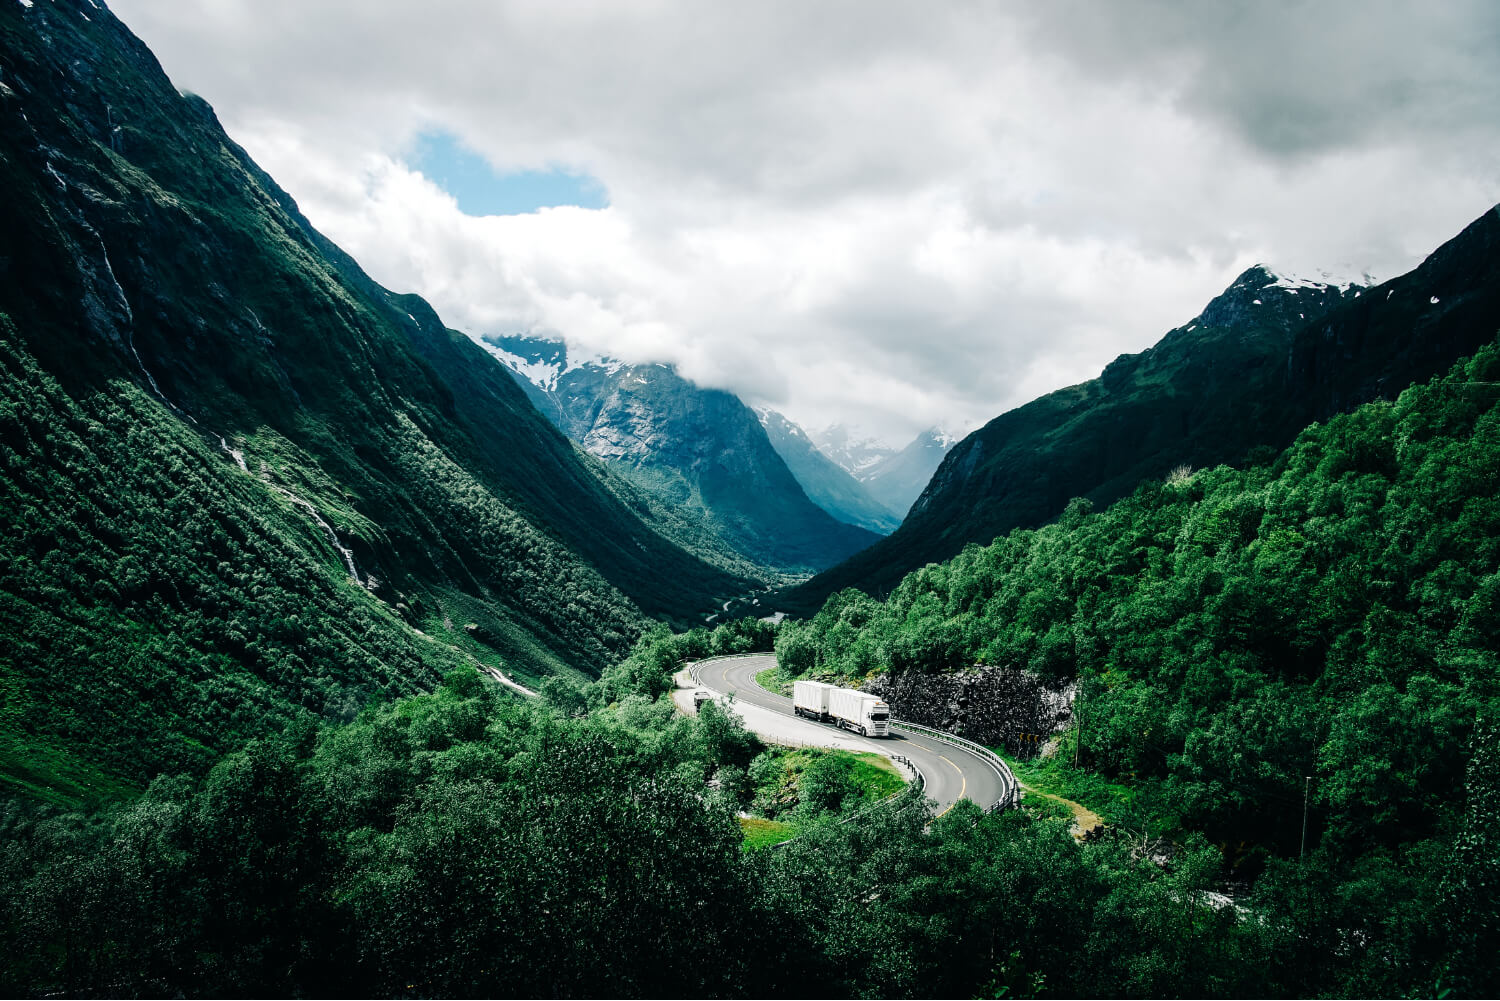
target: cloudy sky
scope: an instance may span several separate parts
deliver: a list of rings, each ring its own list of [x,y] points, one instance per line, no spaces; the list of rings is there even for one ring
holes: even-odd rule
[[[177,86],[208,98],[231,134],[296,198],[307,215],[387,287],[425,295],[450,325],[474,334],[529,332],[564,337],[576,350],[678,365],[685,375],[779,409],[811,428],[842,421],[899,443],[927,425],[974,426],[1043,392],[1093,376],[1118,353],[1141,350],[1193,315],[1244,268],[1261,260],[1291,273],[1394,277],[1500,199],[1500,4],[1489,1],[1182,3],[1178,0],[918,3],[497,0],[111,0],[111,8],[150,45]]]

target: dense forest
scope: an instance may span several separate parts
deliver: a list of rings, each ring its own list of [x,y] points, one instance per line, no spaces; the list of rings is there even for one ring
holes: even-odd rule
[[[276,738],[237,733],[235,714],[213,721],[227,750],[167,759],[143,795],[103,789],[85,809],[14,798],[3,816],[5,986],[17,992],[212,993],[1024,995],[1386,995],[1493,992],[1500,849],[1493,824],[1500,793],[1495,650],[1499,636],[1500,347],[1489,346],[1444,377],[1309,429],[1275,461],[1247,469],[1181,470],[1099,513],[1075,503],[1056,525],[1010,536],[909,576],[886,603],[845,592],[807,623],[742,622],[678,635],[657,626],[594,684],[546,680],[540,700],[517,702],[462,665],[436,693],[371,704],[346,724],[290,709]],[[1146,791],[1155,811],[1113,816],[1102,839],[1079,842],[1040,798],[1004,816],[961,806],[936,820],[908,794],[834,825],[847,796],[825,796],[788,846],[747,851],[735,812],[754,806],[764,749],[722,714],[676,717],[664,693],[682,660],[774,645],[787,669],[854,680],[880,670],[937,671],[982,661],[1080,682],[1078,725],[1061,735],[1061,758]],[[23,577],[46,608],[82,631],[118,600],[46,561]],[[195,575],[166,566],[151,580],[176,624],[215,591],[184,600]],[[351,590],[328,562],[328,594],[295,614],[350,615]],[[59,514],[19,505],[32,534],[69,538]],[[67,676],[48,707],[9,701],[14,725],[68,705]],[[191,490],[193,464],[220,460],[178,442],[175,480]],[[142,739],[170,742],[188,724],[160,717],[141,724]],[[115,698],[115,710],[160,713],[177,702]],[[444,664],[441,644],[412,647],[424,671]],[[1309,844],[1300,851],[1300,805],[1311,775]],[[51,456],[66,471],[70,439],[53,432]],[[132,674],[126,648],[95,671]],[[105,534],[116,511],[72,519]],[[355,642],[320,663],[359,663]],[[97,577],[114,588],[146,586],[111,573]],[[310,531],[285,511],[278,532]],[[257,544],[207,522],[235,547]],[[12,475],[44,474],[35,456]],[[194,627],[218,638],[214,616]]]
[[[1386,995],[1493,992],[1500,848],[1492,822],[1500,795],[1500,735],[1495,726],[1500,348],[1490,346],[1446,376],[1308,430],[1275,462],[1247,469],[1182,470],[1099,513],[1077,503],[1056,526],[1012,535],[910,576],[884,604],[847,592],[806,623],[743,622],[678,635],[658,626],[593,684],[548,679],[539,700],[516,701],[463,665],[435,693],[371,704],[346,724],[292,711],[280,737],[241,738],[205,771],[206,752],[166,769],[146,790],[79,810],[16,798],[3,811],[5,986],[16,992],[754,995]],[[677,717],[664,694],[682,660],[774,645],[787,668],[852,679],[878,670],[937,671],[980,660],[1080,680],[1079,725],[1062,735],[1062,758],[1077,747],[1078,770],[1138,785],[1166,812],[1116,815],[1101,839],[1077,841],[1043,799],[998,816],[962,804],[937,820],[909,793],[872,808],[855,797],[808,791],[798,837],[784,847],[747,850],[735,813],[754,806],[766,751],[723,714]],[[1299,851],[1299,795],[1312,775],[1309,845]],[[70,579],[49,586],[54,601],[89,592]],[[851,802],[861,808],[856,822],[832,823]]]
[[[1493,887],[1499,844],[1482,823],[1451,843],[1428,845],[1425,859],[1442,877],[1416,887],[1393,858],[1345,874],[1324,853],[1272,863],[1253,889],[1227,908],[1210,893],[1221,881],[1221,853],[1199,836],[1183,840],[1166,866],[1143,857],[1127,832],[1080,844],[1046,808],[986,815],[965,801],[935,822],[917,796],[901,794],[841,825],[831,811],[783,848],[744,850],[734,812],[743,802],[713,778],[753,768],[760,744],[721,712],[679,717],[659,692],[680,655],[735,646],[740,637],[656,633],[644,637],[632,658],[582,690],[556,680],[544,700],[517,701],[467,669],[452,673],[438,692],[368,708],[353,723],[292,726],[284,736],[252,741],[199,778],[159,777],[141,798],[85,815],[11,802],[2,815],[0,929],[6,958],[0,986],[15,992],[592,996],[869,996],[1399,994],[1458,988],[1482,994],[1494,979],[1483,950],[1496,944]],[[1500,739],[1488,729],[1476,746],[1467,808],[1471,823],[1496,803]]]
[[[1387,936],[1438,927],[1453,854],[1491,837],[1483,790],[1500,693],[1500,350],[1492,343],[1446,375],[1307,429],[1274,461],[1244,469],[1179,470],[1098,513],[1075,501],[1056,524],[1007,536],[910,574],[883,603],[854,590],[838,594],[812,620],[784,625],[776,641],[783,671],[855,682],[885,671],[942,672],[983,664],[1018,668],[1078,686],[1073,722],[1059,738],[1058,761],[1147,790],[1139,823],[1167,835],[1201,832],[1222,852],[1226,878],[1264,886],[1303,850],[1304,806],[1308,822],[1303,869],[1352,906],[1359,898]]]

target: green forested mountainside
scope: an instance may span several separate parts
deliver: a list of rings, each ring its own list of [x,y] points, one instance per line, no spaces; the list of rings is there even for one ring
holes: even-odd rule
[[[1096,514],[1081,498],[1053,526],[1021,531],[908,575],[884,603],[846,590],[809,621],[784,625],[776,644],[784,669],[849,678],[881,671],[945,671],[980,663],[1018,667],[1080,683],[1076,726],[1065,735],[1062,754],[1088,771],[1152,784],[1185,829],[1204,831],[1254,873],[1268,857],[1297,854],[1304,794],[1310,798],[1308,842],[1347,867],[1384,857],[1420,876],[1425,856],[1463,829],[1465,771],[1475,727],[1500,712],[1500,346],[1492,343],[1445,375],[1309,428],[1271,465],[1174,472]]]
[[[0,7],[0,351],[3,355],[4,566],[5,773],[14,783],[46,785],[63,798],[196,765],[302,711],[348,715],[372,697],[429,686],[454,659],[449,643],[527,676],[597,670],[619,658],[653,615],[684,621],[746,583],[675,546],[644,524],[600,468],[585,463],[484,353],[456,342],[421,301],[386,294],[307,224],[290,200],[226,136],[203,101],[177,93],[147,50],[108,11],[80,2]],[[468,361],[494,369],[457,389],[451,381]],[[410,630],[441,634],[435,647]]]
[[[1034,527],[1056,518],[1072,497],[1084,497],[1101,506],[1128,494],[1143,480],[1160,478],[1179,465],[1240,464],[1261,449],[1281,450],[1306,425],[1375,398],[1390,398],[1412,383],[1442,372],[1489,340],[1500,325],[1500,211],[1491,209],[1408,274],[1371,289],[1302,285],[1293,289],[1259,266],[1246,272],[1194,320],[1170,332],[1153,349],[1116,359],[1098,378],[1055,392],[1002,415],[955,446],[894,534],[779,598],[778,607],[811,613],[832,593],[851,586],[882,596],[907,573],[930,562],[949,559],[968,543],[986,544],[1016,527]]]
[[[306,713],[351,717],[368,700],[430,687],[461,655],[414,632],[364,588],[354,584],[319,529],[283,495],[238,468],[141,389],[122,380],[75,401],[27,355],[7,318],[0,314],[0,631],[3,638],[0,779],[36,795],[65,801],[109,796],[120,782],[142,786],[160,771],[199,771],[252,734],[276,731]],[[533,642],[506,652],[545,663],[548,653]]]
[[[965,800],[935,821],[917,795],[901,795],[842,824],[805,812],[800,836],[784,848],[745,850],[736,818],[735,777],[760,770],[759,742],[716,710],[689,720],[652,695],[679,661],[753,636],[708,635],[648,635],[628,661],[582,691],[551,678],[546,699],[517,703],[465,669],[435,693],[371,708],[349,725],[300,726],[230,753],[203,778],[160,778],[139,799],[84,815],[9,805],[0,816],[0,986],[15,993],[505,996],[1406,996],[1417,993],[1493,994],[1496,906],[1492,878],[1500,847],[1482,812],[1496,800],[1495,732],[1481,735],[1467,797],[1454,808],[1472,822],[1465,837],[1427,847],[1425,882],[1403,860],[1371,858],[1354,871],[1320,848],[1303,860],[1277,861],[1229,907],[1217,899],[1222,853],[1199,837],[1184,838],[1165,865],[1144,855],[1134,830],[1079,843],[1045,803],[987,816]]]

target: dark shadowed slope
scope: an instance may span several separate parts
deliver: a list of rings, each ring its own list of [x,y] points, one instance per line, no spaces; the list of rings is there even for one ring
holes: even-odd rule
[[[225,135],[205,102],[177,92],[146,48],[105,9],[64,2],[0,5],[0,378],[0,487],[0,586],[3,773],[24,784],[26,774],[142,777],[162,768],[189,767],[252,733],[279,726],[300,711],[350,714],[372,696],[430,686],[445,666],[476,655],[530,677],[561,671],[594,672],[620,655],[652,615],[682,620],[746,584],[672,545],[640,520],[601,468],[583,460],[485,353],[449,333],[419,299],[386,293],[310,227],[288,197]]]

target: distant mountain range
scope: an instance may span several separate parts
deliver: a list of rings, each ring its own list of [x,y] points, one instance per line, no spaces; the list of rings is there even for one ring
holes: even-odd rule
[[[826,568],[878,540],[879,535],[859,524],[876,524],[886,531],[895,526],[891,515],[860,495],[859,485],[851,481],[842,495],[835,480],[838,468],[819,468],[794,448],[787,448],[814,488],[806,491],[754,412],[731,393],[698,387],[664,364],[628,365],[606,358],[570,358],[563,342],[519,335],[485,337],[482,344],[507,367],[538,408],[575,443],[677,511],[696,518],[729,547],[757,565],[787,572],[807,572]],[[811,492],[834,501],[842,520],[810,499]]]
[[[945,457],[958,440],[936,429],[930,429],[922,432],[902,449],[868,466],[861,474],[860,480],[875,498],[905,516],[910,507],[921,494]]]
[[[1180,466],[1198,467],[1270,459],[1308,424],[1379,397],[1393,397],[1414,381],[1430,378],[1493,337],[1500,326],[1500,210],[1490,210],[1410,273],[1373,288],[1287,278],[1259,265],[1246,271],[1198,315],[1146,351],[1117,358],[1096,379],[1055,392],[1000,416],[952,448],[896,533],[777,599],[780,608],[808,612],[837,590],[851,586],[882,594],[912,569],[951,557],[969,542],[987,543],[1014,528],[1040,525],[1058,516],[1073,497],[1103,505]]]
[[[895,454],[897,450],[884,442],[871,436],[859,434],[840,424],[835,424],[819,429],[808,429],[807,434],[810,441],[832,461],[858,479],[869,469]]]
[[[902,449],[894,449],[875,439],[851,434],[844,426],[835,425],[807,434],[822,453],[854,477],[878,504],[902,517],[921,493],[947,453],[961,438],[934,428],[923,431]]]
[[[901,516],[874,498],[870,490],[847,470],[836,463],[817,447],[807,432],[783,415],[767,408],[757,408],[756,413],[772,444],[812,500],[839,520],[866,528],[882,535],[888,534],[900,524]]]

